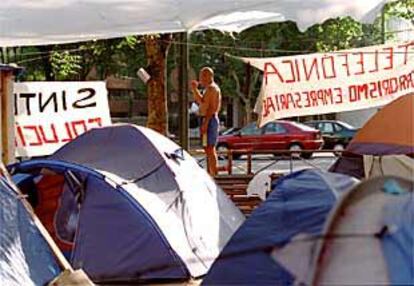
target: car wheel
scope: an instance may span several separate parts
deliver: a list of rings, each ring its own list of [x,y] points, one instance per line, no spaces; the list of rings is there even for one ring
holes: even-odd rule
[[[310,159],[312,157],[313,153],[311,152],[303,152],[301,156],[306,159]]]
[[[228,150],[228,146],[224,144],[221,144],[217,146],[217,151],[219,159],[225,159],[227,158]]]
[[[289,151],[293,151],[290,154],[292,157],[297,158],[301,156],[302,146],[296,143],[289,145]]]
[[[335,156],[340,156],[342,155],[342,151],[346,150],[345,149],[345,146],[343,144],[339,143],[335,144],[333,148]]]
[[[232,158],[233,156],[233,159],[237,160],[241,158],[242,155],[240,154],[233,154]]]

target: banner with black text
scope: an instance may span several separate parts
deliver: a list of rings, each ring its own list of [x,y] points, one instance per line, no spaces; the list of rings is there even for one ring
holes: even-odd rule
[[[106,126],[111,124],[106,86],[105,82],[92,81],[88,82],[23,82],[14,84],[14,98],[16,154],[17,157],[28,157],[49,155],[54,152],[63,145],[90,129],[97,127]]]
[[[414,91],[414,41],[404,43],[388,44],[334,52],[272,58],[238,58],[263,71],[263,77],[262,88],[255,109],[259,115],[259,125],[263,126],[267,122],[277,119],[298,116],[332,113],[382,106],[401,96]]]

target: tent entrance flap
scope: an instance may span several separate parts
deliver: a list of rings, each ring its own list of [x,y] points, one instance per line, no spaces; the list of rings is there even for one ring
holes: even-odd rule
[[[80,206],[84,197],[86,180],[80,176],[71,171],[63,173],[57,173],[47,169],[43,169],[39,172],[33,170],[34,174],[29,174],[17,184],[24,194],[28,195],[28,200],[31,204],[36,214],[62,252],[69,254],[73,250],[75,235],[78,223]]]

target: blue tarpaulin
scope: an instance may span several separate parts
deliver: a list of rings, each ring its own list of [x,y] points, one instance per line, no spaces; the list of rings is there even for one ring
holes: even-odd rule
[[[0,277],[0,284],[9,286],[14,285],[45,285],[58,275],[61,271],[49,247],[17,195],[4,180],[0,177]]]

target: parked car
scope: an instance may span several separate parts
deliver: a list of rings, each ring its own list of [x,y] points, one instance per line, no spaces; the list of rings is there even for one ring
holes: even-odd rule
[[[257,127],[255,122],[250,123],[239,130],[227,135],[221,135],[218,139],[218,151],[225,151],[228,149],[238,150],[242,149],[263,150],[285,150],[298,151],[298,153],[303,150],[313,150],[318,149],[322,146],[323,142],[320,131],[302,124],[290,121],[275,121],[267,124],[261,128]],[[305,158],[310,158],[313,154],[310,152],[299,153]],[[241,155],[234,154],[235,159]]]
[[[240,130],[242,128],[236,127],[233,127],[229,128],[223,131],[220,131],[219,135],[228,135],[233,134]]]
[[[358,130],[358,129],[352,126],[347,123],[341,121],[329,120],[317,120],[313,121],[309,121],[304,123],[309,126],[317,129],[321,131],[324,142],[323,149],[333,150],[338,151],[343,151],[354,136]],[[337,152],[336,155],[340,155],[340,152]]]

